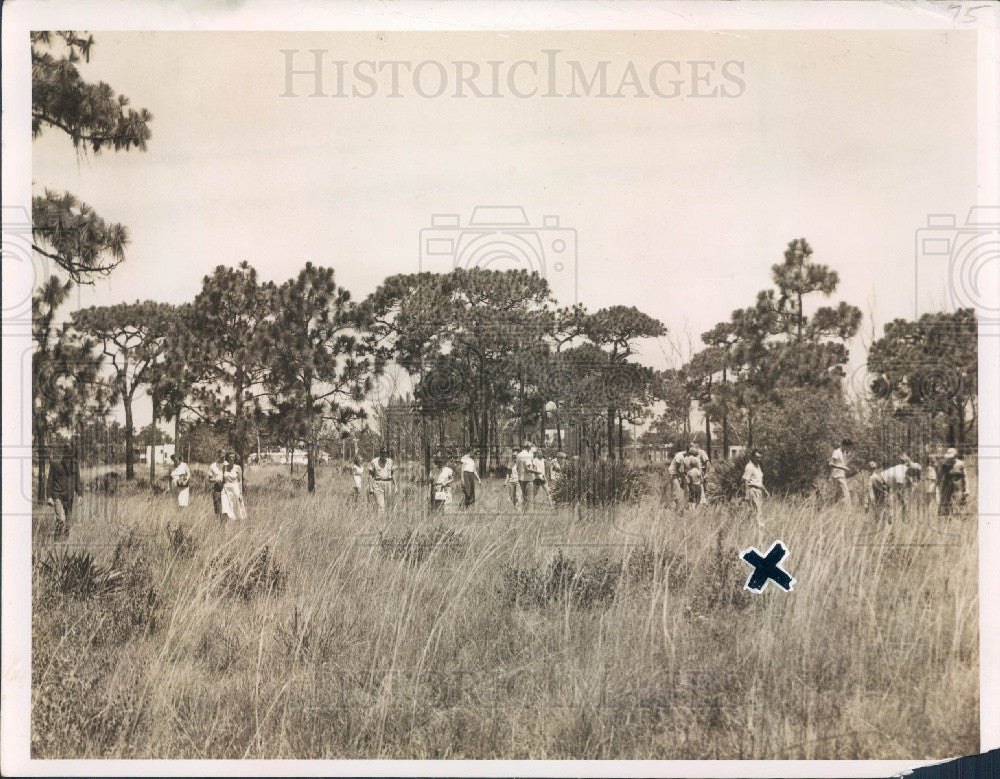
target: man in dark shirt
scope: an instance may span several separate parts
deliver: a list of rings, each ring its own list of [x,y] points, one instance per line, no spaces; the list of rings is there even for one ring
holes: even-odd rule
[[[83,495],[83,488],[80,476],[79,467],[74,448],[70,445],[59,459],[53,460],[49,467],[47,487],[47,494],[52,503],[55,513],[55,539],[65,539],[69,533],[69,524],[75,495]]]

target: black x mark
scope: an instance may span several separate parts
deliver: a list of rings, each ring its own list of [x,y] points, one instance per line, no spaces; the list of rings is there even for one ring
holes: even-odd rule
[[[775,542],[764,558],[753,546],[741,553],[741,558],[755,569],[746,583],[745,588],[758,593],[762,592],[769,579],[773,579],[777,585],[786,591],[790,591],[795,581],[790,575],[777,565],[788,552],[780,540]]]

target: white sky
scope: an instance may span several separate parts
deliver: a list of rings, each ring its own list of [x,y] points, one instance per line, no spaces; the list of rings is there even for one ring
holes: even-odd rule
[[[102,80],[154,114],[149,151],[78,157],[64,134],[50,130],[33,144],[34,186],[69,190],[132,234],[125,264],[79,295],[81,306],[147,298],[177,303],[192,299],[212,266],[249,260],[264,278],[281,282],[308,261],[334,266],[340,283],[361,299],[386,275],[419,270],[418,235],[434,213],[460,213],[465,224],[474,205],[521,204],[534,225],[550,213],[578,232],[579,298],[591,309],[627,303],[663,320],[675,339],[693,339],[770,285],[769,271],[790,239],[804,235],[815,249],[814,258],[837,269],[843,282],[832,301],[845,300],[865,310],[864,333],[892,318],[913,316],[914,234],[930,213],[965,212],[976,199],[975,41],[973,32],[667,32],[644,33],[96,33],[92,61],[80,67],[87,80]],[[742,60],[747,91],[736,99],[420,98],[408,84],[403,99],[386,98],[387,82],[373,99],[308,98],[312,79],[297,78],[298,98],[284,98],[284,49],[300,49],[296,67],[307,67],[310,48],[329,49],[329,60],[471,60],[544,61],[543,49],[562,49],[558,61],[580,60],[589,74],[605,58],[615,86],[629,58],[643,74],[657,60]],[[645,345],[643,360],[660,368],[669,364],[667,343]],[[946,301],[945,271],[929,296]],[[864,364],[861,342],[852,345],[852,368]],[[148,421],[148,411],[137,409],[137,423]]]

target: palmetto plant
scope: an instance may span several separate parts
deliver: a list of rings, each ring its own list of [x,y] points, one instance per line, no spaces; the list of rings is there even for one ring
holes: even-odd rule
[[[50,552],[39,565],[40,570],[47,581],[57,591],[83,599],[106,594],[119,590],[123,584],[124,572],[110,565],[103,565],[96,563],[91,552],[62,550],[58,552]]]

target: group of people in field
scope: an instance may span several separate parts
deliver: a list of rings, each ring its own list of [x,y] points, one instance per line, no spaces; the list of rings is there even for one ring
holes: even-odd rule
[[[527,440],[520,446],[511,447],[505,466],[505,482],[512,505],[523,510],[529,510],[539,495],[543,495],[549,506],[553,503],[551,489],[561,478],[566,456],[563,452],[547,454]],[[476,503],[478,489],[482,484],[474,448],[468,447],[457,460],[451,460],[440,454],[433,456],[433,465],[427,477],[428,503],[432,511],[442,513],[449,511],[456,505],[456,490],[461,490],[461,507],[471,509]],[[355,457],[351,466],[355,499],[360,502],[365,492],[365,482],[367,476],[367,496],[380,513],[385,513],[392,497],[397,489],[394,461],[384,447],[365,467],[360,457]]]
[[[246,521],[247,515],[244,497],[244,473],[235,452],[218,449],[216,459],[209,465],[208,478],[211,485],[212,502],[214,515],[221,521]],[[190,501],[191,468],[176,454],[171,454],[173,468],[168,476],[171,488],[176,494],[177,503],[180,508],[188,508]]]
[[[860,501],[863,508],[890,519],[893,514],[906,514],[913,510],[932,515],[950,515],[962,510],[966,504],[969,496],[965,462],[955,447],[948,448],[942,456],[926,456],[922,464],[904,453],[885,468],[870,459],[864,468],[853,470],[850,465],[850,454],[854,444],[848,439],[844,439],[834,449],[829,460],[830,474],[840,500],[850,508],[854,501],[849,483],[851,477],[860,473],[863,486]]]
[[[45,489],[47,503],[54,509],[54,538],[59,541],[68,537],[76,497],[83,495],[84,489],[77,454],[77,446],[72,443],[49,463]],[[244,481],[243,470],[234,453],[220,449],[215,460],[209,467],[209,480],[212,485],[212,503],[215,516],[221,521],[246,521],[247,513],[244,498]],[[173,468],[166,477],[180,509],[188,509],[191,498],[191,468],[176,453],[171,458]]]
[[[949,515],[963,510],[969,497],[965,464],[955,448],[950,448],[941,456],[927,456],[921,464],[905,454],[883,467],[871,460],[861,468],[852,467],[853,441],[844,439],[835,444],[827,463],[835,495],[848,509],[857,503],[864,509],[886,519],[915,510],[924,514]],[[552,491],[561,480],[568,461],[564,452],[546,451],[528,441],[511,447],[503,466],[505,486],[512,506],[526,512],[541,499],[553,506]],[[455,461],[437,454],[426,481],[428,504],[433,512],[448,512],[455,504],[456,490],[461,490],[461,506],[467,510],[474,506],[482,483],[474,450],[470,446]],[[670,500],[677,511],[706,504],[705,486],[711,466],[708,454],[693,441],[689,446],[678,446],[669,460],[668,472]],[[246,522],[243,467],[233,452],[220,449],[208,470],[214,515],[221,521]],[[46,491],[55,516],[55,538],[67,538],[75,498],[84,492],[74,446],[69,446],[49,464]],[[367,476],[367,495],[380,514],[386,512],[397,489],[395,464],[385,447],[366,466],[355,456],[352,471],[355,500],[361,501]],[[759,450],[750,450],[742,475],[743,498],[754,516],[760,523],[766,491]],[[192,472],[187,463],[174,453],[172,469],[167,477],[181,509],[190,506]],[[852,479],[860,475],[861,490]]]
[[[706,504],[705,486],[710,467],[710,460],[708,454],[692,441],[688,447],[680,446],[670,459],[668,470],[671,500],[675,509],[680,511],[686,506],[696,507]]]

